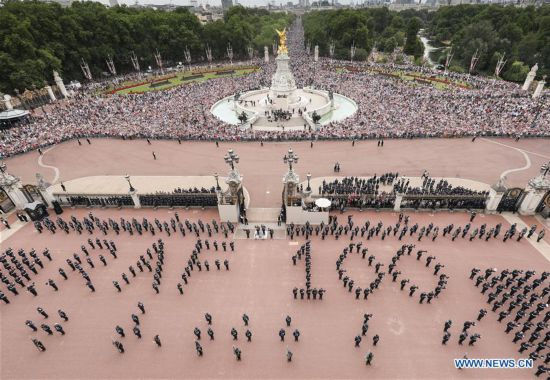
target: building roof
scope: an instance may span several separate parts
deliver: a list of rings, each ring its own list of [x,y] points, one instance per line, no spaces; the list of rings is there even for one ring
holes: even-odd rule
[[[9,110],[7,110],[0,112],[0,121],[14,120],[25,116],[29,114],[29,111],[25,110],[13,109]]]

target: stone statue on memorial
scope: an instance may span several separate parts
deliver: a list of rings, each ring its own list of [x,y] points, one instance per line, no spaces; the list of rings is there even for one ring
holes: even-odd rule
[[[36,173],[36,176],[38,187],[41,190],[46,190],[49,186],[50,188],[51,184],[47,182],[44,178],[40,173]]]
[[[277,53],[280,55],[281,54],[288,54],[288,50],[286,44],[286,38],[287,40],[286,33],[286,28],[282,30],[284,31],[280,31],[276,29],[275,29],[279,37],[279,45]]]
[[[501,177],[500,177],[494,188],[498,191],[502,191],[506,190],[506,186],[505,183],[507,179],[507,176],[505,175]]]

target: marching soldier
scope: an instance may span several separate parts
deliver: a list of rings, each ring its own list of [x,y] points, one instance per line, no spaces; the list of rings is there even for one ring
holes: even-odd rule
[[[68,277],[65,271],[61,268],[58,269],[58,270],[60,274],[64,279],[65,280],[69,279],[68,278]]]
[[[300,331],[297,329],[295,329],[293,333],[293,335],[296,343],[297,341],[298,343],[300,335]]]
[[[442,345],[446,345],[446,344],[449,340],[451,336],[451,334],[449,332],[445,331],[442,341]]]
[[[141,314],[145,314],[145,310],[144,305],[143,303],[139,301],[137,305],[140,310],[143,313]]]
[[[123,353],[125,352],[124,347],[122,343],[118,341],[113,341],[113,344],[119,352],[119,353]]]
[[[121,288],[118,282],[116,281],[112,281],[112,282],[114,286],[117,290],[119,292],[121,292]]]
[[[487,314],[487,310],[483,309],[482,308],[479,312],[477,319],[477,321],[481,321],[482,318]]]
[[[32,341],[35,346],[41,352],[46,351],[46,349],[42,342],[36,339],[32,339]]]
[[[237,362],[238,361],[241,361],[241,357],[242,353],[240,349],[237,347],[233,346],[233,351],[236,357]]]
[[[286,322],[287,327],[290,327],[291,323],[291,317],[288,315],[287,315],[285,320]]]
[[[199,340],[201,339],[201,332],[199,328],[197,327],[195,327],[194,332],[195,335],[198,341]]]
[[[39,314],[41,314],[46,320],[49,317],[47,313],[45,312],[43,308],[39,307],[37,307],[37,310]]]
[[[462,345],[464,341],[467,337],[468,336],[467,332],[463,331],[460,335],[459,340],[459,345]]]
[[[49,335],[53,335],[53,332],[50,327],[46,324],[41,324],[41,326],[42,330],[43,330]]]
[[[156,346],[160,347],[162,346],[160,338],[158,334],[156,336],[155,334],[153,341],[154,339],[154,342],[158,345]]]
[[[34,331],[36,332],[37,330],[37,328],[31,320],[27,320],[25,323],[26,325]]]
[[[365,359],[366,363],[366,365],[372,365],[372,361],[374,356],[372,352],[370,352],[366,355]]]
[[[55,325],[54,323],[54,327],[61,335],[65,335],[65,331],[64,331],[62,326],[60,324],[56,323]]]
[[[284,341],[285,335],[286,333],[284,329],[280,329],[279,334],[277,335],[279,335],[282,342]]]

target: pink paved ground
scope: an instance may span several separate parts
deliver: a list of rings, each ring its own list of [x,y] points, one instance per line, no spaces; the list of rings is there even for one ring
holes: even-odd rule
[[[68,281],[62,281],[56,269],[85,242],[88,236],[38,234],[28,225],[1,246],[26,249],[50,247],[55,259],[35,278],[40,294],[36,299],[26,292],[16,297],[7,292],[13,304],[0,306],[1,328],[1,378],[304,378],[531,378],[533,370],[455,370],[451,358],[460,357],[518,357],[517,349],[492,312],[474,329],[483,336],[475,347],[457,347],[458,329],[465,319],[474,319],[485,301],[467,278],[471,266],[549,270],[548,262],[527,242],[476,241],[472,243],[439,238],[435,243],[425,240],[420,245],[446,265],[444,271],[451,276],[448,288],[432,305],[421,305],[398,290],[387,278],[368,302],[358,301],[341,287],[333,264],[348,241],[313,238],[313,284],[329,290],[323,302],[293,301],[290,289],[304,283],[303,267],[293,267],[290,258],[297,248],[291,240],[261,241],[236,240],[237,252],[230,256],[231,271],[194,273],[183,297],[178,294],[175,286],[196,239],[165,236],[167,256],[160,296],[155,295],[150,285],[152,276],[141,274],[118,295],[110,282],[115,279],[122,283],[120,276],[154,240],[150,237],[108,236],[115,241],[120,251],[119,260],[109,259],[109,266],[88,270],[98,290],[92,295],[72,272]],[[93,144],[80,147],[73,141],[58,145],[44,155],[42,164],[59,167],[61,180],[100,174],[165,175],[208,175],[227,171],[222,159],[226,149],[232,147],[242,156],[239,166],[254,207],[279,207],[282,175],[285,169],[281,159],[290,144],[301,157],[297,170],[303,179],[309,170],[315,177],[331,175],[334,161],[341,162],[341,175],[369,175],[393,170],[408,175],[419,175],[425,168],[434,176],[454,176],[494,183],[504,170],[526,166],[525,157],[513,147],[526,150],[532,164],[528,169],[509,174],[509,184],[523,187],[550,155],[548,139],[512,141],[508,139],[478,140],[472,144],[469,139],[387,140],[384,148],[377,148],[375,141],[358,142],[353,149],[350,142],[316,142],[312,150],[308,143],[253,143],[221,143],[218,149],[214,143],[155,141],[149,147],[145,141],[92,140]],[[59,321],[54,312],[61,306],[72,319],[64,325],[68,335],[48,337],[43,332],[33,333],[23,324],[27,318],[42,323],[34,308],[42,305],[50,314],[49,325]],[[34,183],[36,171],[52,181],[54,170],[38,166],[36,151],[7,160],[9,171],[21,177],[24,183]],[[215,343],[203,340],[204,358],[195,357],[193,327],[207,328],[202,315],[208,311],[214,316]],[[434,284],[434,277],[412,258],[405,258],[399,269],[423,289]],[[376,239],[364,243],[386,266],[400,244],[393,237],[383,241]],[[412,223],[465,224],[466,214],[411,214]],[[100,217],[140,216],[170,218],[171,210],[93,210]],[[373,271],[353,254],[345,263],[361,288],[373,278]],[[287,313],[293,317],[293,325],[302,331],[301,342],[280,343],[277,335]],[[140,342],[132,335],[130,315],[139,299],[145,304],[148,313],[141,318],[144,337]],[[375,313],[369,332],[360,349],[353,348],[353,338],[360,330],[363,312]],[[126,328],[126,354],[120,356],[111,345],[116,323]],[[232,356],[230,330],[234,326],[239,329],[243,361],[237,364]],[[453,343],[447,347],[440,346],[443,320],[454,319]],[[395,213],[354,213],[358,223],[366,219],[395,222]],[[245,311],[251,318],[253,344],[244,343],[241,316]],[[178,211],[183,218],[209,220],[217,214],[211,211]],[[476,223],[507,224],[500,216],[479,216]],[[39,354],[29,340],[37,334],[49,350]],[[374,366],[367,369],[362,358],[369,349],[375,353]],[[61,290],[56,293],[43,284],[50,277],[57,280]],[[371,336],[377,332],[382,338],[378,347],[371,348]],[[164,346],[157,350],[151,338],[159,333]],[[67,210],[64,217],[85,215],[86,210]],[[286,346],[295,353],[291,365],[285,361]],[[206,252],[209,261],[225,255]],[[154,150],[159,159],[154,162],[150,152]]]
[[[455,370],[452,360],[467,353],[470,358],[521,357],[492,312],[471,331],[483,335],[476,347],[458,346],[456,340],[463,321],[475,319],[480,308],[489,306],[468,278],[472,266],[485,267],[550,270],[550,264],[526,241],[455,241],[441,237],[435,242],[424,240],[416,246],[427,250],[446,266],[443,271],[451,277],[447,289],[430,305],[420,305],[417,298],[411,299],[387,278],[368,301],[358,301],[342,287],[335,271],[335,260],[350,240],[312,238],[312,285],[328,289],[324,301],[293,301],[291,291],[294,286],[303,286],[304,266],[293,266],[290,259],[303,239],[266,241],[236,240],[236,253],[203,253],[202,259],[229,258],[231,271],[194,272],[182,297],[175,287],[195,242],[193,236],[165,235],[149,236],[107,235],[118,245],[119,257],[116,261],[106,254],[109,266],[90,269],[84,264],[98,291],[90,294],[80,277],[69,271],[69,280],[63,282],[56,269],[85,242],[89,235],[38,233],[28,224],[1,247],[51,249],[54,258],[35,279],[40,296],[34,298],[27,292],[16,297],[8,293],[13,304],[0,306],[1,324],[1,378],[251,378],[533,378],[533,370]],[[166,244],[166,258],[160,295],[153,294],[150,273],[142,274],[125,286],[119,277],[157,237],[162,237]],[[23,324],[26,319],[44,322],[35,309],[40,305],[50,314],[49,325],[59,321],[55,311],[62,307],[69,315],[71,321],[63,323],[68,335],[47,336],[41,331],[34,333]],[[398,268],[423,290],[433,289],[436,277],[412,257],[403,257]],[[464,225],[469,216],[459,213],[411,213],[411,222]],[[370,252],[387,265],[401,243],[392,238],[363,241]],[[173,215],[170,210],[92,210],[100,218],[114,216],[168,219]],[[374,278],[374,272],[357,254],[351,254],[344,265],[362,288]],[[205,311],[213,315],[216,340],[212,343],[203,337],[204,357],[198,358],[194,350],[193,330],[196,325],[206,334]],[[277,334],[287,314],[293,317],[292,328],[298,328],[302,334],[299,344],[291,342],[288,328],[286,343],[281,343]],[[396,213],[357,212],[353,215],[357,224],[368,218],[373,222],[396,223]],[[140,342],[132,333],[131,313],[139,314],[136,305],[139,299],[145,304],[147,314],[140,316],[143,338]],[[360,348],[354,348],[353,339],[359,332],[364,312],[374,313],[368,334]],[[126,330],[125,355],[120,355],[111,345],[117,323]],[[454,321],[452,343],[445,347],[440,344],[443,322],[450,317]],[[234,325],[240,333],[238,345],[243,350],[243,362],[234,361],[230,331]],[[179,211],[181,218],[209,220],[217,215],[212,211]],[[241,315],[246,312],[250,316],[254,342],[246,343]],[[479,215],[474,224],[507,224],[502,217]],[[37,335],[47,347],[46,353],[39,353],[29,340]],[[366,368],[363,357],[370,349],[375,353],[374,365]],[[58,282],[61,291],[56,292],[43,284],[50,276]],[[69,210],[62,217],[84,216],[88,210]],[[156,333],[160,335],[164,346],[158,349],[151,340]],[[293,363],[287,363],[285,356],[287,346],[295,353]],[[110,282],[115,279],[122,283],[123,293],[117,293]],[[373,348],[370,341],[375,333],[381,336],[379,346]],[[98,250],[90,254],[97,259]]]
[[[129,141],[106,139],[92,139],[92,145],[77,146],[76,140],[57,145],[43,156],[43,164],[59,168],[61,181],[89,175],[120,175],[126,173],[133,175],[211,175],[215,172],[226,173],[228,167],[224,164],[223,156],[228,148],[234,148],[242,159],[238,166],[251,197],[251,207],[279,207],[283,175],[286,169],[281,159],[291,145],[301,158],[296,168],[303,181],[308,170],[315,177],[333,175],[333,165],[337,160],[341,165],[340,175],[364,176],[392,171],[411,176],[420,176],[425,168],[432,176],[469,178],[491,184],[496,183],[501,173],[508,169],[525,167],[526,163],[523,154],[512,148],[517,147],[527,151],[532,164],[528,169],[508,174],[509,185],[524,187],[529,179],[537,174],[541,165],[550,159],[550,139],[521,140],[517,143],[510,139],[477,140],[473,143],[466,139],[386,140],[384,148],[378,148],[375,140],[359,141],[352,149],[351,142],[315,142],[312,150],[308,142],[265,143],[262,149],[259,143],[221,143],[218,149],[213,142],[184,142],[180,145],[175,141],[153,141],[150,147],[145,140]],[[21,177],[24,183],[36,183],[35,173],[42,173],[50,182],[54,177],[54,170],[41,167],[37,164],[38,153],[32,152],[6,160],[10,171]],[[156,151],[158,160],[153,160],[151,151]]]

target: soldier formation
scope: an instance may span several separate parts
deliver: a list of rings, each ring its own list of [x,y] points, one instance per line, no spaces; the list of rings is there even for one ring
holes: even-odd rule
[[[544,232],[536,233],[536,226],[521,228],[514,224],[504,231],[501,224],[474,226],[475,212],[466,225],[456,227],[452,224],[440,227],[430,223],[424,226],[410,223],[409,217],[401,213],[396,223],[387,225],[367,221],[357,226],[351,215],[342,224],[335,215],[331,215],[328,223],[315,226],[308,224],[297,226],[289,223],[287,233],[291,240],[298,236],[306,240],[291,257],[293,267],[304,262],[305,286],[292,288],[293,299],[322,300],[326,291],[321,287],[312,286],[312,236],[320,236],[322,240],[332,236],[336,240],[346,237],[350,240],[336,260],[336,272],[346,291],[358,300],[368,300],[370,295],[377,290],[385,279],[395,283],[411,297],[418,297],[419,304],[429,304],[440,296],[446,288],[449,277],[444,272],[446,266],[426,250],[416,249],[415,243],[402,244],[387,264],[381,262],[366,246],[371,239],[395,237],[399,240],[406,236],[420,242],[423,238],[435,240],[440,236],[450,239],[487,240],[498,238],[502,234],[502,241],[536,238],[539,242],[544,236]],[[214,234],[223,235],[226,240],[237,228],[230,223],[180,221],[177,212],[169,221],[138,219],[103,220],[90,213],[80,220],[72,216],[69,221],[59,218],[54,222],[48,218],[34,225],[40,233],[47,229],[52,235],[59,231],[81,235],[86,231],[89,235],[79,251],[66,260],[67,266],[58,268],[60,278],[47,278],[45,285],[52,292],[61,291],[66,280],[75,275],[82,278],[92,293],[96,290],[88,272],[109,265],[110,260],[117,260],[119,254],[116,243],[107,237],[108,233],[135,235],[175,234],[184,237],[189,234],[196,239],[181,274],[181,280],[177,285],[177,290],[182,296],[194,273],[231,270],[229,258],[235,253],[235,242],[213,238]],[[473,330],[491,312],[498,314],[498,321],[506,325],[505,333],[514,333],[513,340],[520,353],[528,353],[529,358],[545,362],[536,369],[538,374],[544,373],[550,360],[547,344],[550,334],[547,330],[550,312],[543,313],[549,301],[550,286],[543,287],[548,275],[547,271],[535,279],[534,271],[503,270],[498,276],[490,269],[483,272],[474,267],[470,278],[488,299],[488,307],[482,308],[472,320],[464,321],[456,335],[457,344],[475,346],[481,339],[481,334]],[[19,294],[17,286],[25,287],[31,295],[38,296],[37,288],[30,276],[37,274],[53,257],[47,248],[40,257],[35,251],[19,250],[17,257],[9,247],[0,257],[0,262],[11,278],[0,272],[0,279],[15,296]],[[126,286],[131,286],[140,273],[149,272],[153,279],[151,284],[154,294],[160,294],[167,255],[163,236],[157,239],[134,264],[112,281],[115,291],[122,294]],[[138,302],[136,312],[131,314],[132,326],[115,325],[116,339],[111,339],[115,348],[120,354],[125,352],[126,329],[139,341],[151,339],[158,348],[163,347],[160,335],[145,331],[138,314],[145,315],[145,304]],[[438,281],[434,289],[423,291],[402,274],[400,266],[404,259],[420,261]],[[253,342],[253,331],[250,326],[250,317],[245,313],[242,317],[244,328],[232,327],[228,333],[234,342],[233,353],[238,361],[244,360],[242,340],[245,345]],[[205,313],[206,327],[196,326],[193,330],[196,354],[200,357],[206,354],[204,340],[215,341],[214,319],[210,313]],[[356,256],[376,273],[376,277],[363,290],[349,274],[350,256]],[[68,316],[60,309],[58,313],[63,322],[36,323],[29,319],[24,323],[34,332],[42,331],[48,335],[65,335]],[[299,342],[301,335],[300,330],[292,327],[292,317],[286,316],[283,327],[276,330],[278,340],[286,345]],[[364,347],[372,314],[365,314],[360,333],[352,337],[356,348]],[[373,365],[375,347],[380,343],[380,335],[372,334],[372,348],[365,353],[365,365]],[[442,344],[447,346],[452,336],[452,321],[445,322]],[[260,225],[253,228],[255,236],[273,237],[269,228]],[[287,345],[284,350],[287,363],[295,361],[294,350]],[[34,338],[32,343],[41,351],[47,350],[39,338]],[[389,175],[379,178],[380,183],[391,183],[397,176],[396,172],[394,177]],[[224,255],[221,259],[206,259],[207,251]],[[37,311],[46,319],[50,316],[40,306]],[[10,303],[4,293],[0,293],[0,300]],[[365,183],[360,186],[376,186],[376,182]],[[428,180],[428,187],[434,185]]]
[[[505,326],[504,333],[514,336],[511,341],[519,346],[518,353],[525,355],[536,363],[540,361],[544,363],[537,366],[536,377],[550,371],[550,343],[550,332],[549,328],[550,318],[550,311],[548,307],[550,300],[550,286],[547,282],[550,272],[543,271],[539,276],[535,270],[504,269],[499,272],[493,268],[488,268],[484,271],[473,267],[469,277],[477,288],[481,288],[481,294],[487,297],[487,303],[498,317],[497,321]],[[478,333],[469,334],[469,329],[476,325],[476,321],[464,321],[458,340],[460,346],[469,338],[468,345],[473,346],[482,336]],[[453,322],[449,320],[444,323],[442,344],[446,345],[451,337],[450,331]],[[477,322],[482,321],[489,312],[482,307],[477,316]]]

